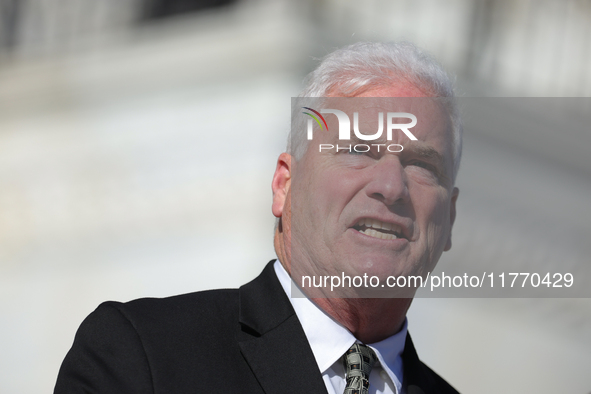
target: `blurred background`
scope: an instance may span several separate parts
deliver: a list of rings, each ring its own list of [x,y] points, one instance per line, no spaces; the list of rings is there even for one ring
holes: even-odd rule
[[[255,277],[274,254],[270,183],[277,157],[285,145],[290,118],[290,97],[298,94],[302,79],[321,57],[339,46],[363,40],[410,40],[431,52],[456,76],[466,120],[465,150],[457,186],[461,189],[452,250],[445,254],[439,266],[479,266],[514,272],[569,271],[579,280],[590,282],[591,196],[590,124],[591,100],[591,2],[587,0],[301,0],[0,0],[0,394],[51,392],[60,365],[82,320],[102,301],[164,296],[210,288],[236,287]],[[409,326],[421,358],[463,393],[591,393],[591,304],[589,299],[440,299],[416,298],[409,314]]]

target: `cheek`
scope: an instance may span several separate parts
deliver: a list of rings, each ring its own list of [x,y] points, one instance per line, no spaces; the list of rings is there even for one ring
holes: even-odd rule
[[[415,208],[417,219],[422,227],[427,230],[428,240],[432,243],[442,238],[442,233],[449,230],[449,202],[448,193],[444,190],[423,190],[418,196],[416,201]]]
[[[320,204],[325,204],[330,211],[335,211],[340,212],[358,193],[362,188],[364,180],[362,172],[354,169],[336,168],[329,168],[322,171],[313,181],[312,189],[316,194],[316,201]]]
[[[323,172],[320,173],[316,172],[307,177],[294,178],[293,187],[293,196],[292,205],[294,214],[293,221],[297,227],[296,232],[303,232],[307,234],[318,234],[321,229],[325,228],[325,224],[329,221],[337,204],[336,197],[339,193],[338,187],[339,185],[338,178],[334,177],[328,176]]]

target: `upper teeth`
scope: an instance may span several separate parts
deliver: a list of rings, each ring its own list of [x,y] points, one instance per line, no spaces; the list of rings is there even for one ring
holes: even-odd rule
[[[402,233],[400,227],[394,224],[384,222],[374,219],[367,218],[363,218],[358,221],[357,226],[361,226],[368,227],[365,229],[360,229],[359,231],[366,235],[371,236],[376,238],[387,239],[394,239],[398,238],[397,234],[387,233],[379,231],[374,230],[374,229],[390,231],[395,232],[399,234]]]
[[[361,218],[357,224],[358,226],[362,226],[369,227],[377,229],[381,229],[389,231],[394,229],[395,231],[398,230],[398,226],[394,225],[395,224],[383,222],[375,219],[367,218]]]

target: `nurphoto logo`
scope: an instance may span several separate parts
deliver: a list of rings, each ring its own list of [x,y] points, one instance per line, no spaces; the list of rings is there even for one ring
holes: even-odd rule
[[[391,142],[392,138],[393,130],[400,130],[411,140],[416,141],[417,139],[409,129],[413,128],[417,124],[417,120],[416,116],[410,113],[402,112],[387,112],[385,123],[383,111],[378,113],[378,130],[373,134],[363,134],[359,129],[359,112],[353,112],[353,129],[356,139],[363,141],[374,141],[382,137],[385,127],[386,131],[386,139]],[[321,130],[328,129],[328,125],[325,118],[322,114],[333,114],[337,117],[338,123],[338,139],[341,141],[351,141],[351,122],[349,117],[345,112],[335,109],[322,109],[318,111],[309,107],[302,107],[306,111],[302,112],[310,117],[307,123],[307,140],[313,140],[313,120],[317,123]],[[362,153],[371,150],[370,145],[366,144],[359,144],[344,146],[329,144],[319,144],[319,151],[336,149],[337,153],[340,150],[351,150]],[[403,146],[399,144],[371,144],[371,146],[376,146],[379,153],[380,147],[384,147],[390,152],[402,152]],[[404,123],[395,123],[394,119],[402,119],[410,119],[410,122]]]

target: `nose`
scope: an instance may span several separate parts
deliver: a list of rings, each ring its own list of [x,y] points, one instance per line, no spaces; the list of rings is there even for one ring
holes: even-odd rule
[[[371,169],[370,180],[366,187],[366,192],[369,197],[376,199],[389,206],[400,204],[406,204],[409,200],[409,192],[407,182],[407,178],[404,169],[398,157],[394,155],[384,155]]]

